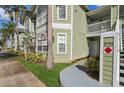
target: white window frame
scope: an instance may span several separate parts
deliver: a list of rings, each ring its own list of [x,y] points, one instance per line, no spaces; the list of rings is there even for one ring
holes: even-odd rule
[[[67,54],[67,33],[57,33],[57,54]],[[60,52],[59,49],[59,42],[58,38],[60,34],[64,34],[66,39],[65,44],[65,52]]]
[[[47,46],[48,49],[48,46],[46,42],[45,44],[40,45],[42,46],[42,51],[39,51],[38,48],[39,45],[40,44],[37,44],[37,48],[37,52],[47,53],[49,51],[43,51],[43,46]],[[40,42],[38,42],[38,40],[42,40],[40,39],[37,40],[37,43],[38,43]],[[44,34],[43,32],[41,35]],[[43,40],[42,43],[44,42]],[[47,40],[45,41],[47,42]],[[40,38],[40,37],[39,36],[39,38]]]
[[[65,5],[66,9],[66,14],[65,19],[61,18],[59,18],[59,6],[57,6],[57,20],[67,20],[67,14],[68,8],[67,10],[67,5]]]

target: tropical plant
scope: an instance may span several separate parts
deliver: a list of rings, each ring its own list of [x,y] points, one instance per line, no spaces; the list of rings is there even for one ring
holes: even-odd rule
[[[19,50],[19,30],[18,29],[19,17],[26,8],[24,5],[10,5],[5,8],[5,13],[8,13],[11,20],[12,22],[15,16],[16,23],[15,27],[16,25],[15,29],[16,28],[17,42],[17,50]],[[15,15],[14,16],[14,14],[15,14]]]
[[[5,22],[7,23],[2,23],[3,27],[0,31],[0,32],[2,36],[2,45],[6,47],[6,42],[8,37],[10,37],[13,33],[14,28],[15,24],[12,22]]]
[[[35,37],[32,35],[35,33],[32,32],[28,33],[30,32],[25,32],[23,33],[24,37],[23,35],[23,41],[22,41],[24,45],[23,45],[26,49],[28,53],[29,51],[35,53],[35,42],[34,41]]]
[[[53,65],[54,61],[53,56],[52,45],[53,41],[53,37],[52,32],[53,34],[52,29],[52,6],[50,5],[48,5],[48,51],[47,64],[47,68],[50,69],[55,65]]]

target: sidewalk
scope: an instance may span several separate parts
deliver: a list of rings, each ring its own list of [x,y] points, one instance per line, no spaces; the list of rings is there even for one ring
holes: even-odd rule
[[[78,69],[76,66],[77,65],[72,65],[72,66],[65,68],[62,72],[61,70],[60,76],[60,80],[61,86],[66,87],[111,87],[109,85],[103,84],[92,78],[83,71]]]
[[[10,59],[3,59],[1,60],[0,61],[0,87],[45,87],[45,84],[42,82],[29,71],[21,64],[18,62],[14,60]]]

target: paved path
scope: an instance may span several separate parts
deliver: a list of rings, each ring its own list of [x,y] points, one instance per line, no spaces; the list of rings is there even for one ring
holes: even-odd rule
[[[23,65],[16,61],[11,58],[7,59],[0,59],[0,87],[43,87],[46,85],[43,83],[35,76],[23,66]]]
[[[103,84],[92,78],[83,71],[77,68],[76,66],[81,66],[79,67],[84,66],[80,64],[78,65],[73,65],[68,67],[61,71],[60,76],[60,82],[63,87],[111,87],[109,85],[105,84]]]

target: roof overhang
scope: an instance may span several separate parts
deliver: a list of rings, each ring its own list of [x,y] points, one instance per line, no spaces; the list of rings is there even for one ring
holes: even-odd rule
[[[27,16],[31,18],[33,16],[35,8],[36,8],[36,5],[32,5],[30,10],[27,10],[23,11],[23,13],[21,17],[21,20],[20,20],[23,25],[26,15]]]
[[[89,12],[89,10],[87,6],[88,5],[80,5],[80,6],[85,12]]]
[[[110,5],[106,5],[104,6],[103,6],[95,10],[91,11],[90,11],[86,13],[88,17],[92,18],[90,19],[95,19],[101,17],[106,16],[111,14],[111,6]]]

